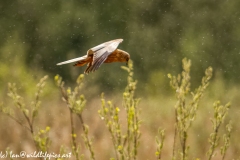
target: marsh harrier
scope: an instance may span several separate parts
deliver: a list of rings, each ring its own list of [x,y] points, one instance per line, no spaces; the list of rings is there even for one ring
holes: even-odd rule
[[[109,41],[101,44],[92,48],[87,51],[87,55],[77,58],[62,62],[57,64],[57,65],[61,65],[70,63],[75,62],[74,66],[82,66],[86,64],[87,64],[87,67],[84,73],[87,73],[92,72],[98,69],[103,63],[122,62],[128,62],[129,58],[130,60],[130,55],[126,52],[117,48],[119,44],[124,40],[122,39],[114,39],[116,40]]]

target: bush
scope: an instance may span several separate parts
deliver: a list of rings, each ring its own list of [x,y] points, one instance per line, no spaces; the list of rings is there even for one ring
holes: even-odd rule
[[[101,95],[101,100],[98,105],[102,107],[97,111],[100,117],[98,120],[103,120],[110,136],[106,136],[108,145],[112,140],[112,147],[107,148],[109,154],[105,157],[98,156],[102,152],[103,148],[97,149],[94,147],[99,143],[97,138],[93,139],[94,137],[91,129],[85,121],[83,112],[87,110],[86,107],[87,102],[83,90],[84,75],[79,75],[76,86],[72,89],[69,87],[65,88],[64,83],[59,75],[55,76],[55,81],[69,114],[64,114],[70,123],[70,134],[67,141],[71,141],[70,145],[65,145],[61,141],[58,141],[58,152],[61,156],[55,159],[68,159],[71,157],[74,159],[105,159],[111,157],[111,159],[141,159],[145,157],[153,157],[149,154],[145,155],[139,151],[141,144],[144,140],[142,136],[146,133],[141,128],[146,125],[142,120],[141,115],[143,111],[150,110],[152,107],[144,108],[140,108],[140,103],[140,99],[135,96],[137,82],[134,78],[133,63],[130,61],[128,67],[122,67],[128,74],[127,81],[127,85],[122,95],[122,103],[115,105],[115,102],[105,99],[103,92]],[[168,124],[173,126],[174,129],[173,134],[167,134],[166,129],[159,129],[154,142],[149,140],[149,144],[155,146],[155,153],[156,159],[165,159],[164,154],[168,154],[171,159],[181,159],[183,160],[196,158],[195,152],[190,148],[195,147],[189,141],[190,137],[194,137],[194,139],[198,139],[197,135],[192,135],[190,131],[197,116],[201,116],[199,110],[200,101],[205,93],[212,75],[213,69],[210,67],[205,70],[205,75],[202,79],[201,84],[195,91],[191,91],[190,86],[190,73],[191,61],[183,58],[183,69],[182,73],[176,76],[168,75],[170,79],[170,86],[174,89],[176,96],[176,102],[174,108],[175,116],[175,120]],[[37,90],[35,94],[35,98],[30,105],[26,105],[23,97],[21,97],[15,84],[9,83],[8,88],[8,95],[13,101],[15,108],[1,104],[0,111],[22,126],[23,132],[29,132],[31,136],[37,152],[52,152],[51,147],[55,141],[53,137],[51,138],[50,134],[59,131],[52,129],[54,126],[47,125],[43,129],[39,129],[39,120],[37,124],[36,119],[39,115],[39,110],[42,108],[40,99],[48,76],[44,76],[37,85]],[[209,142],[208,146],[203,147],[209,148],[206,152],[206,158],[210,160],[216,156],[222,159],[226,158],[227,150],[230,145],[230,140],[232,129],[232,122],[226,123],[226,131],[222,132],[222,126],[225,125],[224,121],[230,107],[230,102],[225,105],[221,105],[220,100],[213,103],[212,129],[209,138],[204,140]],[[171,138],[172,146],[165,149],[168,145],[169,139],[166,143],[166,138]],[[22,114],[24,118],[20,118],[14,113]],[[99,133],[105,133],[103,129],[95,131]],[[145,103],[149,102],[143,97],[141,101]],[[81,146],[84,145],[88,152],[85,152]],[[159,127],[161,122],[153,122]],[[75,117],[79,118],[80,124],[76,121]],[[10,153],[10,149],[6,147],[6,152]],[[217,150],[220,150],[220,154],[217,155]],[[81,134],[82,140],[78,138]],[[71,150],[68,155],[69,147]],[[38,159],[44,159],[42,156]],[[222,142],[220,137],[223,137]],[[85,142],[82,145],[81,141]]]

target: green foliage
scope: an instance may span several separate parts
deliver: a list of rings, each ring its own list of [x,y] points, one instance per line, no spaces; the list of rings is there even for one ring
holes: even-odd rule
[[[178,134],[179,136],[182,151],[181,152],[181,159],[186,159],[187,157],[189,146],[187,146],[188,130],[190,127],[196,116],[200,98],[201,98],[205,90],[209,83],[208,81],[209,81],[212,76],[212,68],[210,67],[205,71],[205,75],[202,79],[202,83],[197,89],[195,92],[191,92],[192,96],[192,100],[189,102],[187,101],[187,97],[190,92],[190,71],[191,61],[186,59],[183,59],[183,70],[181,76],[180,73],[177,77],[175,76],[171,76],[169,73],[168,77],[170,78],[170,84],[175,91],[176,91],[177,101],[176,106],[175,104],[176,124],[175,135]],[[174,143],[173,158],[175,158],[175,146],[176,140],[175,138]]]
[[[133,78],[133,66],[132,61],[129,61],[128,67],[122,66],[122,68],[128,72],[128,77],[127,79],[128,83],[123,94],[123,108],[124,106],[126,113],[127,129],[128,130],[124,131],[122,125],[119,120],[119,115],[120,109],[117,107],[113,107],[111,100],[107,102],[107,106],[103,93],[102,96],[102,105],[101,110],[98,111],[102,119],[105,120],[106,125],[111,135],[114,148],[116,156],[116,159],[136,159],[137,157],[138,152],[138,148],[140,141],[140,124],[138,102],[139,104],[139,99],[136,99],[134,95],[136,88],[137,80],[136,82]]]
[[[56,75],[55,78],[54,78],[57,85],[61,90],[63,97],[63,101],[66,102],[71,111],[72,112],[76,114],[81,114],[85,106],[86,102],[86,101],[83,94],[80,95],[80,90],[83,84],[83,80],[84,76],[82,73],[78,78],[77,81],[77,85],[74,89],[73,92],[69,86],[67,90],[64,89],[64,83],[59,75]]]
[[[35,95],[35,101],[32,102],[33,107],[34,105],[32,112],[32,121],[37,117],[39,108],[41,103],[40,99],[39,101],[40,95],[43,91],[43,89],[46,83],[45,82],[48,77],[49,76],[44,76],[37,85],[37,91]]]
[[[171,87],[176,91],[176,103],[174,107],[175,117],[175,121],[166,121],[168,126],[173,126],[175,130],[169,133],[168,129],[159,129],[155,140],[156,144],[156,149],[155,153],[156,159],[165,159],[167,153],[168,157],[171,149],[166,148],[169,144],[169,139],[173,140],[172,153],[172,159],[180,159],[185,160],[195,158],[189,153],[196,154],[191,149],[193,145],[189,140],[189,136],[199,139],[197,135],[190,132],[197,117],[201,117],[199,110],[200,101],[205,94],[213,71],[211,67],[207,68],[201,82],[200,86],[195,90],[191,91],[190,73],[191,61],[185,58],[182,62],[183,64],[183,71],[177,76],[168,75]],[[144,122],[142,125],[142,112],[140,115],[140,99],[135,97],[138,82],[134,79],[133,64],[130,60],[127,67],[121,67],[128,73],[127,80],[127,84],[121,98],[119,98],[117,94],[116,98],[121,99],[122,103],[116,105],[111,101],[106,101],[104,94],[102,94],[100,108],[98,113],[105,124],[111,136],[107,139],[113,143],[112,151],[115,152],[115,157],[110,159],[141,159],[140,145],[145,141],[140,137],[148,132],[151,129],[143,130],[141,129],[147,125]],[[92,133],[84,121],[83,114],[86,108],[86,101],[83,88],[84,76],[82,74],[77,77],[76,86],[72,89],[70,86],[65,89],[63,79],[58,75],[54,77],[55,82],[62,96],[62,98],[69,112],[69,117],[67,121],[70,123],[68,139],[71,143],[70,147],[75,159],[84,159],[87,154],[82,152],[78,139],[80,133],[88,153],[88,159],[99,159],[98,155],[102,150],[93,150],[94,146],[97,142],[97,138],[93,141],[89,138]],[[47,124],[45,129],[39,129],[36,131],[38,124],[36,124],[40,109],[42,109],[40,99],[46,83],[47,76],[44,76],[37,85],[37,90],[34,96],[34,100],[28,105],[26,98],[20,95],[16,84],[8,83],[8,95],[13,101],[15,108],[9,106],[5,107],[3,103],[0,103],[0,111],[25,128],[30,132],[37,151],[48,152],[51,148],[50,143],[55,142],[50,139],[49,134],[55,130]],[[232,124],[232,120],[227,124],[225,132],[221,131],[221,126],[223,125],[229,111],[230,103],[221,106],[220,101],[216,101],[213,105],[213,118],[211,119],[213,131],[209,137],[209,148],[207,152],[207,159],[213,159],[219,146],[221,159],[226,159],[227,152],[230,146],[230,139],[233,133]],[[60,155],[66,154],[67,150],[60,140],[58,141],[60,148]],[[80,120],[82,133],[78,132],[77,124],[74,118],[76,116]],[[15,112],[21,113],[24,119],[19,119]],[[147,143],[151,145],[155,142],[147,139]],[[144,110],[152,109],[150,103]],[[162,122],[154,121],[154,125],[158,125]],[[58,160],[64,159],[64,157],[59,157]],[[154,115],[160,115],[157,111]],[[145,97],[141,98],[148,102]],[[111,149],[106,152],[111,153]],[[97,129],[96,132],[102,132]],[[5,151],[9,152],[9,148]],[[146,156],[150,156],[149,152]],[[165,119],[163,118],[164,124]]]
[[[124,93],[123,94],[124,106],[127,113],[127,141],[128,143],[127,148],[127,152],[129,156],[134,158],[132,159],[136,159],[137,153],[137,149],[139,144],[139,140],[141,135],[139,128],[140,126],[139,113],[138,104],[140,99],[136,99],[134,96],[134,95],[136,88],[137,80],[136,82],[133,78],[133,65],[132,61],[129,61],[128,66],[128,68],[123,66],[121,67],[128,72],[128,77],[127,79],[128,83]]]
[[[86,101],[83,94],[80,95],[80,90],[83,84],[83,80],[84,76],[82,73],[77,79],[77,84],[73,91],[72,91],[70,87],[68,87],[67,91],[64,87],[64,83],[59,75],[56,75],[54,79],[62,94],[63,101],[64,101],[69,109],[70,113],[71,130],[72,148],[73,153],[75,156],[77,160],[78,160],[81,158],[79,153],[80,149],[80,146],[77,146],[77,142],[76,139],[77,135],[75,131],[75,128],[73,120],[73,114],[76,114],[79,118],[81,122],[83,131],[84,132],[82,135],[85,145],[89,151],[91,155],[91,159],[94,160],[95,158],[92,146],[92,141],[89,139],[88,134],[88,127],[84,122],[82,116],[82,112],[85,106],[86,102]]]
[[[214,157],[214,152],[216,148],[219,144],[219,138],[218,136],[220,127],[224,121],[225,118],[227,114],[230,107],[230,105],[229,103],[224,106],[220,105],[220,101],[216,101],[213,105],[214,109],[214,117],[212,120],[213,129],[213,133],[210,134],[209,142],[210,144],[210,148],[207,154],[209,160],[213,158],[211,157]],[[227,135],[224,135],[224,145],[221,149],[221,153],[223,156],[222,160],[223,159],[224,159],[226,151],[229,145],[229,141],[231,129],[231,124],[228,124],[227,127]]]
[[[34,125],[35,127],[34,121],[36,117],[37,117],[41,102],[40,100],[40,96],[43,91],[43,89],[45,85],[45,81],[47,80],[48,76],[44,76],[37,85],[37,90],[35,94],[35,100],[27,107],[24,101],[24,98],[19,95],[17,91],[17,88],[15,83],[11,84],[10,82],[8,85],[8,91],[9,89],[8,95],[13,101],[14,102],[14,106],[21,112],[27,124],[25,126],[25,122],[23,122],[17,118],[17,117],[14,113],[14,109],[10,107],[4,107],[2,104],[0,107],[0,111],[8,116],[16,122],[25,128],[29,131],[30,131],[32,137],[37,150],[40,151],[47,151],[49,147],[50,142],[47,134],[50,129],[49,127],[45,127],[47,128],[44,130],[40,130],[37,134],[34,130]]]
[[[39,130],[37,134],[36,135],[35,133],[34,140],[36,143],[39,149],[44,152],[47,152],[50,145],[50,141],[49,137],[48,133],[49,135],[50,128],[48,125],[45,129]]]
[[[37,85],[37,91],[35,94],[35,99],[32,103],[31,105],[31,109],[26,108],[26,106],[23,99],[17,92],[16,84],[14,82],[13,84],[9,83],[8,85],[9,91],[8,95],[13,101],[15,106],[22,112],[24,116],[27,121],[28,125],[28,129],[33,133],[33,123],[38,114],[38,112],[41,102],[39,99],[41,93],[45,85],[45,82],[48,77],[46,76],[44,76]],[[12,118],[17,122],[22,125],[23,125],[22,123],[15,118],[14,119],[13,111],[10,109],[12,108],[2,108],[1,110],[6,114]],[[29,113],[30,112],[32,113]]]
[[[156,153],[155,153],[158,160],[161,160],[162,150],[164,142],[165,135],[165,131],[163,129],[159,129],[158,132],[158,136],[160,136],[160,140],[156,135],[157,150]]]
[[[224,144],[221,148],[221,151],[222,159],[224,159],[226,155],[226,152],[230,145],[230,140],[232,129],[232,123],[230,120],[229,124],[226,125],[226,127],[227,133],[223,135]]]
[[[112,140],[114,147],[115,152],[117,159],[122,158],[120,159],[125,159],[124,148],[124,142],[126,138],[126,135],[123,134],[121,129],[121,125],[119,121],[119,113],[120,109],[117,107],[113,107],[112,102],[110,101],[107,102],[107,107],[104,97],[103,93],[101,97],[102,105],[101,110],[98,111],[102,119],[104,120],[107,127],[111,135]]]

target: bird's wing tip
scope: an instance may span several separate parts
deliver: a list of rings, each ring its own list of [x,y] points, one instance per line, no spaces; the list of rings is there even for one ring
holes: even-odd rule
[[[113,40],[115,41],[118,41],[120,43],[124,40],[121,38],[117,39]]]

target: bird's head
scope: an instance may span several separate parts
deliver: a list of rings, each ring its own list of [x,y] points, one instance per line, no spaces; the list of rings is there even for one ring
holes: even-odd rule
[[[117,48],[118,61],[121,62],[127,62],[127,65],[129,60],[130,60],[130,56],[129,53],[128,53],[125,51],[118,49]]]

